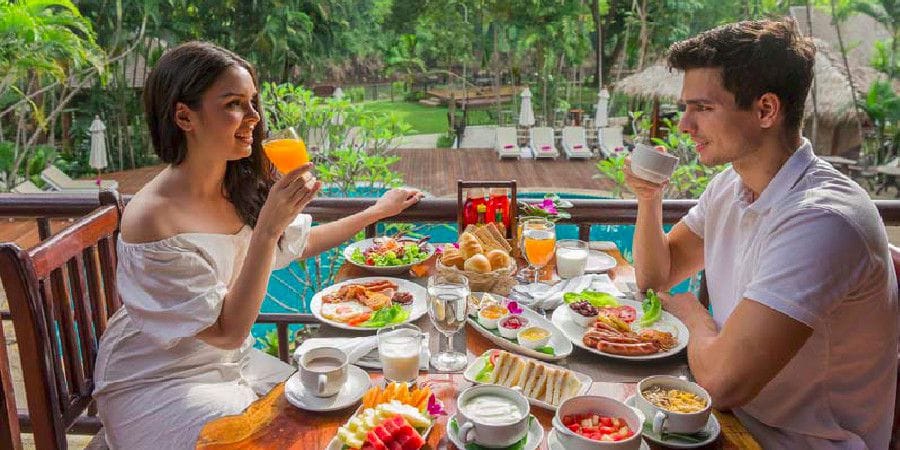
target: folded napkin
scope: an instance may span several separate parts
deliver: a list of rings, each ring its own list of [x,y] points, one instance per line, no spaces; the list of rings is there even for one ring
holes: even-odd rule
[[[340,349],[348,355],[348,363],[370,367],[381,367],[381,363],[377,351],[377,336],[373,336],[350,338],[339,338],[335,337],[323,338],[312,338],[304,340],[294,353],[295,360],[298,360],[303,354],[312,349],[322,347],[335,347]],[[426,333],[421,346],[420,361],[420,369],[427,370],[429,362],[428,335]]]
[[[585,290],[608,293],[619,298],[623,298],[627,296],[618,289],[607,274],[586,274],[567,280],[563,280],[552,286],[540,283],[516,286],[514,290],[527,295],[518,296],[519,300],[534,309],[549,310],[554,309],[563,303],[563,295],[568,292],[581,292]]]

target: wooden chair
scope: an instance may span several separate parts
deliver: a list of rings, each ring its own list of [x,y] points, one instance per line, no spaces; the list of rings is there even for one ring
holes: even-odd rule
[[[95,413],[92,403],[94,366],[100,337],[106,328],[108,319],[121,305],[115,282],[116,253],[115,248],[122,206],[117,194],[109,191],[100,194],[101,206],[60,232],[28,250],[24,250],[14,243],[0,243],[0,274],[8,300],[20,354],[26,356],[21,359],[29,412],[28,419],[37,450],[67,448],[66,431],[75,426],[100,430],[98,419],[83,421],[85,410],[91,417]],[[6,411],[2,419],[0,440],[11,436],[11,448],[18,448],[17,412],[8,373],[8,363],[1,372],[6,372],[2,380]],[[0,358],[5,359],[6,345],[1,345]]]
[[[900,448],[900,349],[898,349],[898,361],[897,388],[895,398],[894,417],[894,421],[892,429],[892,437],[891,448],[895,449]],[[894,269],[898,282],[898,289],[900,289],[900,247],[889,245]]]

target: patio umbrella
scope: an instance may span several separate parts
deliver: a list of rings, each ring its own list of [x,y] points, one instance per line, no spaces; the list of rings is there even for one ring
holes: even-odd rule
[[[520,95],[521,95],[522,100],[520,108],[519,120],[518,122],[520,126],[527,127],[534,126],[535,122],[534,113],[532,107],[531,98],[532,94],[527,86]]]
[[[89,129],[91,136],[91,147],[89,159],[89,165],[97,171],[97,185],[100,186],[100,171],[108,166],[108,160],[106,150],[105,133],[106,127],[97,114]]]
[[[598,102],[596,106],[595,117],[595,122],[597,127],[604,127],[608,126],[608,106],[610,95],[608,91],[603,87],[598,94]]]
[[[343,116],[342,111],[339,110],[332,118],[332,124],[338,126],[343,124],[344,120]],[[338,86],[333,93],[332,97],[338,101],[342,100],[344,95],[342,89]]]

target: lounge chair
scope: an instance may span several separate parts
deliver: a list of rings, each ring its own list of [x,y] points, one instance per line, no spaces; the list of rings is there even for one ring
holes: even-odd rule
[[[536,159],[543,158],[550,158],[554,159],[559,156],[559,152],[555,145],[555,137],[553,128],[547,127],[535,127],[531,129],[530,140],[530,146]]]
[[[49,184],[54,189],[59,191],[87,193],[92,192],[96,192],[100,189],[118,189],[118,183],[114,180],[101,180],[99,187],[96,181],[92,180],[74,180],[53,165],[49,165],[41,174],[41,178]]]
[[[506,157],[521,159],[521,150],[518,146],[517,131],[515,127],[497,127],[494,146],[500,159]]]
[[[598,138],[600,155],[606,158],[616,157],[624,147],[622,127],[617,126],[613,127],[606,127],[598,128]]]
[[[30,194],[45,193],[45,191],[40,188],[36,185],[30,181],[25,181],[11,189],[11,192],[21,194]]]
[[[568,126],[563,128],[562,133],[562,147],[567,159],[578,158],[591,158],[593,155],[586,143],[585,128],[578,126]]]

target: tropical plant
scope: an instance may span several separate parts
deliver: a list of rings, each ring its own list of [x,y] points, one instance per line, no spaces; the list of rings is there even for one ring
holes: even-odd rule
[[[875,146],[874,156],[876,164],[883,164],[888,159],[896,155],[898,143],[893,138],[890,143],[886,138],[889,124],[897,124],[900,119],[900,96],[892,89],[892,85],[888,81],[878,80],[871,84],[868,92],[864,99],[860,99],[859,106],[868,116],[874,124]]]
[[[594,178],[605,178],[610,179],[613,183],[613,187],[612,196],[616,198],[621,198],[625,187],[625,175],[624,170],[627,153],[623,153],[600,161],[595,165],[600,173],[594,175]]]

